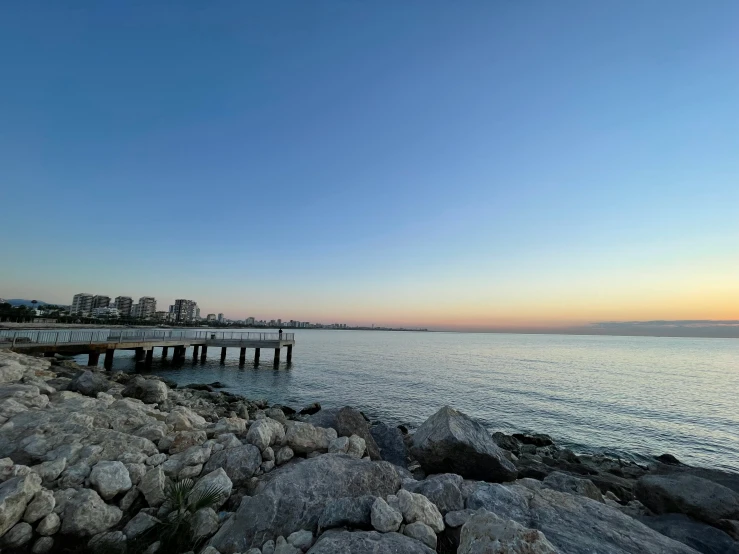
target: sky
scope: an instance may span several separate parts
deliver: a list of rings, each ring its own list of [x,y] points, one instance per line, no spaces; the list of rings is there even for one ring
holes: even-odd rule
[[[737,320],[739,311],[739,3],[732,1],[657,0],[652,2],[507,0],[278,1],[264,2],[15,2],[0,6],[0,296],[70,304],[75,293],[157,297],[162,310],[176,298],[196,299],[203,312],[257,318],[476,330],[555,328],[601,322],[674,320]]]

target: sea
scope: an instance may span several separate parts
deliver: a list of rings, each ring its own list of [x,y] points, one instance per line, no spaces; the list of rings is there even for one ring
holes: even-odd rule
[[[580,453],[599,453],[640,461],[666,452],[689,464],[739,471],[739,339],[641,337],[331,330],[297,330],[291,365],[286,363],[284,349],[280,365],[273,366],[273,350],[262,349],[259,366],[253,364],[253,350],[247,350],[247,363],[239,365],[239,349],[230,348],[225,363],[220,364],[220,349],[210,349],[207,362],[193,361],[190,348],[184,362],[174,363],[156,348],[153,365],[148,371],[181,384],[221,382],[228,391],[298,409],[316,401],[325,407],[353,406],[363,411],[370,419],[416,427],[443,405],[449,405],[482,422],[492,432],[542,432],[551,435],[557,443]],[[136,371],[132,351],[116,351],[113,370]],[[80,355],[78,362],[85,365],[88,357]]]

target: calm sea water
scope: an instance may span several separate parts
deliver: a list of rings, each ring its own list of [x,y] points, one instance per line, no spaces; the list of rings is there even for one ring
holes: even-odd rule
[[[253,350],[247,350],[247,364],[238,366],[238,349],[230,349],[225,364],[220,365],[220,349],[210,349],[207,363],[192,362],[192,350],[179,366],[162,359],[157,348],[151,371],[183,384],[221,381],[233,392],[298,408],[318,400],[324,407],[353,405],[373,419],[416,426],[446,403],[482,421],[490,430],[544,432],[577,451],[598,451],[636,458],[667,452],[690,464],[739,469],[739,340],[634,337],[297,330],[292,365],[282,364],[274,370],[271,350],[263,350],[259,367],[253,366]],[[134,371],[132,352],[116,352],[114,369]]]

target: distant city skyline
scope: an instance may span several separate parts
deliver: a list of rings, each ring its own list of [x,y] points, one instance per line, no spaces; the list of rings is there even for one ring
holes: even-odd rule
[[[205,314],[464,330],[555,330],[588,328],[602,323],[739,319],[739,102],[739,2],[731,2],[491,2],[286,2],[237,2],[213,4],[14,2],[4,6],[0,25],[0,50],[8,52],[0,95],[0,162],[4,211],[0,223],[0,294],[66,303],[79,291],[154,296],[161,312],[178,299],[196,299]]]

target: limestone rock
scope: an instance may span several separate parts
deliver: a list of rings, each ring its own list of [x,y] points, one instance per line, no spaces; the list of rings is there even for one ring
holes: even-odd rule
[[[248,444],[238,447],[224,450],[213,454],[203,468],[204,472],[209,473],[213,471],[217,468],[223,468],[234,485],[239,486],[245,485],[248,481],[256,472],[262,462],[260,450],[254,445]]]
[[[439,510],[442,515],[446,514],[447,512],[461,510],[464,508],[464,500],[460,488],[462,484],[463,480],[461,476],[453,474],[440,474],[430,476],[421,481],[413,481],[403,484],[403,488],[411,492],[421,494],[430,500]]]
[[[34,495],[33,499],[27,506],[23,516],[23,520],[32,524],[52,513],[55,506],[55,499],[53,493],[47,489],[42,489]]]
[[[6,481],[0,485],[0,538],[14,526],[14,525],[20,521],[25,511],[28,504],[34,496],[41,488],[41,478],[35,473],[29,473],[28,475],[15,477]]]
[[[327,452],[330,442],[337,437],[335,429],[315,427],[308,423],[293,421],[288,423],[285,438],[287,445],[296,453],[306,454],[314,451]]]
[[[59,515],[52,512],[40,521],[36,528],[36,530],[40,535],[45,536],[49,536],[55,534],[59,529],[61,525],[61,521]]]
[[[275,461],[277,465],[281,465],[291,460],[294,456],[294,451],[288,446],[284,446],[278,450],[275,454]]]
[[[715,525],[722,519],[739,519],[739,494],[728,488],[715,482],[688,473],[678,473],[669,475],[645,475],[638,480],[635,492],[638,499],[651,510],[658,514],[673,512],[682,513]]]
[[[349,437],[338,437],[332,440],[329,444],[328,453],[335,453],[344,454],[348,452],[349,446]]]
[[[458,550],[458,554],[559,554],[555,548],[540,531],[527,528],[512,520],[502,518],[491,512],[481,510],[472,515],[462,528],[460,545]]]
[[[139,512],[127,523],[123,529],[123,533],[129,540],[137,538],[160,523],[158,519],[144,512]]]
[[[302,530],[291,533],[287,537],[287,543],[291,545],[300,551],[305,552],[313,545],[314,541],[313,533],[307,530]]]
[[[223,468],[218,468],[199,479],[193,488],[191,495],[195,498],[200,494],[209,488],[214,486],[223,491],[223,494],[220,499],[214,506],[219,509],[228,499],[232,491],[233,483],[226,473]]]
[[[175,431],[184,431],[204,428],[207,423],[203,417],[185,406],[177,406],[172,409],[165,419],[165,424],[172,425]]]
[[[402,432],[396,427],[390,426],[383,423],[370,426],[370,432],[378,447],[382,459],[404,468],[407,468],[407,462],[408,454]]]
[[[69,390],[78,392],[84,395],[94,397],[99,393],[107,391],[111,386],[111,382],[100,372],[85,370],[73,379],[69,386]]]
[[[168,449],[170,455],[182,452],[193,446],[200,445],[207,440],[207,435],[205,431],[201,430],[195,431],[184,431],[176,432],[173,437]]]
[[[67,461],[65,457],[60,457],[54,460],[42,462],[42,463],[31,467],[31,471],[38,473],[44,483],[50,483],[58,479],[66,467]]]
[[[658,532],[691,547],[704,554],[739,554],[739,543],[735,541],[725,532],[709,525],[693,520],[682,514],[665,514],[660,516],[650,517],[642,517],[638,520]]]
[[[502,450],[495,443],[484,427],[464,414],[446,406],[427,419],[416,432],[413,439],[412,453],[421,464],[426,473],[442,473],[446,472],[458,474],[466,478],[490,481],[509,481],[515,479],[517,472],[516,468],[505,456]]]
[[[106,531],[118,523],[122,517],[121,509],[106,504],[95,491],[88,489],[81,489],[66,504],[62,518],[61,533],[82,536],[91,536]]]
[[[320,536],[315,545],[309,550],[307,554],[334,554],[341,553],[364,554],[432,554],[436,552],[421,542],[398,533],[379,533],[375,531],[361,531],[353,532],[336,530],[327,532]]]
[[[33,530],[30,524],[26,522],[20,522],[11,528],[2,538],[2,543],[3,547],[12,549],[21,547],[30,541],[33,534]]]
[[[641,523],[615,509],[586,497],[568,494],[546,488],[531,489],[517,485],[507,485],[484,483],[471,483],[466,495],[466,507],[473,510],[484,509],[506,519],[511,519],[525,527],[540,530],[555,548],[568,554],[645,554],[696,554],[693,550],[650,529]]]
[[[427,498],[420,494],[408,492],[407,490],[401,489],[397,493],[400,511],[402,512],[404,520],[408,523],[413,523],[419,521],[427,525],[432,528],[434,532],[441,533],[444,529],[444,525],[443,518],[437,507]]]
[[[144,496],[149,506],[157,507],[163,503],[165,499],[165,474],[161,467],[156,467],[149,470],[139,484],[138,488]]]
[[[302,529],[315,529],[327,503],[334,499],[366,495],[385,496],[396,491],[401,483],[393,465],[383,462],[372,462],[336,455],[324,455],[295,464],[288,465],[271,473],[268,480],[258,485],[253,496],[244,497],[238,510],[221,528],[211,541],[212,545],[225,554],[241,552],[275,538]]]
[[[378,531],[384,533],[397,531],[403,521],[403,517],[402,513],[389,506],[383,498],[377,497],[374,502],[371,509],[371,522],[373,527]]]
[[[32,547],[31,552],[34,554],[45,554],[50,551],[53,547],[54,543],[54,539],[48,536],[43,536],[36,540]]]
[[[261,455],[263,461],[273,461],[275,460],[275,456],[274,451],[271,447],[268,447],[263,450]]]
[[[143,377],[137,376],[129,382],[123,390],[121,394],[125,397],[132,397],[138,399],[147,404],[158,404],[166,401],[168,393],[167,386],[161,381],[154,379],[144,379]]]
[[[403,534],[419,541],[423,543],[430,548],[436,550],[437,542],[437,537],[432,528],[420,521],[406,525],[403,530]]]
[[[318,531],[339,527],[347,527],[357,529],[372,530],[371,514],[372,507],[377,497],[370,495],[363,495],[356,497],[344,497],[331,500],[327,502],[322,512],[318,522]]]
[[[563,492],[584,496],[600,502],[604,502],[600,489],[590,480],[579,478],[557,471],[550,474],[543,480],[543,484],[549,488]]]
[[[227,433],[235,433],[240,434],[245,432],[248,421],[238,417],[230,417],[221,419],[218,421],[213,429],[213,433],[216,435]]]
[[[274,554],[300,554],[300,551],[286,541],[285,537],[279,536],[276,541],[275,546]]]
[[[281,423],[268,417],[253,422],[245,438],[246,442],[255,446],[261,451],[272,445],[281,444],[285,437],[285,429]]]
[[[90,482],[97,490],[101,497],[105,500],[110,500],[118,494],[129,490],[133,485],[127,469],[124,464],[119,461],[100,461],[92,469],[90,475]]]
[[[363,438],[356,435],[351,435],[349,438],[347,453],[350,457],[361,459],[364,455],[366,448],[366,442]]]
[[[200,540],[211,536],[219,529],[219,523],[218,514],[211,508],[202,508],[193,514],[191,525],[193,538]]]

